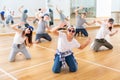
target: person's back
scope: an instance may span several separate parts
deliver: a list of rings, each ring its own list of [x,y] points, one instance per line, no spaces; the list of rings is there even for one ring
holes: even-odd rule
[[[83,24],[87,22],[86,21],[83,17],[82,19],[80,15],[77,15],[76,18],[76,28],[80,28],[78,29],[84,28]]]
[[[22,13],[21,21],[23,22],[27,22],[28,14],[27,16],[27,11]]]
[[[43,38],[49,41],[53,40],[52,39],[48,33],[46,31],[47,28],[49,31],[49,27],[47,22],[49,19],[49,15],[48,14],[44,14],[44,16],[43,17],[39,19],[38,27],[36,32],[36,36],[35,43],[37,43],[41,42],[40,39]]]
[[[47,24],[47,22],[43,20],[42,20],[38,22],[38,27],[36,33],[40,34],[45,33],[45,29]]]

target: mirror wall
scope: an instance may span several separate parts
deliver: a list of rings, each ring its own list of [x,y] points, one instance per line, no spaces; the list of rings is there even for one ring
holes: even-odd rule
[[[53,12],[54,21],[59,21],[59,16],[56,10],[56,6],[57,7],[63,11],[64,15],[68,17],[69,18],[71,22],[74,22],[71,24],[75,24],[75,20],[73,19],[75,19],[74,15],[75,17],[74,11],[75,9],[81,6],[84,8],[78,12],[80,13],[85,12],[87,13],[87,18],[95,18],[96,16],[96,0],[34,0],[34,2],[33,4],[33,0],[29,0],[29,2],[26,0],[18,0],[20,1],[12,0],[1,0],[0,7],[0,12],[5,9],[3,8],[6,7],[6,9],[12,10],[14,11],[14,15],[13,18],[15,23],[21,22],[20,21],[20,19],[21,15],[19,11],[18,10],[19,7],[23,5],[24,7],[24,9],[28,9],[29,12],[28,13],[29,18],[30,18],[28,22],[29,22],[29,24],[34,26],[32,20],[34,20],[35,14],[37,12],[38,8],[50,8],[54,11]],[[5,26],[3,27],[2,21],[0,16],[0,33],[10,33],[15,31],[13,31],[8,27]],[[5,18],[6,18],[7,12],[6,10]]]

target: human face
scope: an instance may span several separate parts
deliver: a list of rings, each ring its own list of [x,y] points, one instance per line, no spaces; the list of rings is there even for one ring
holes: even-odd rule
[[[49,16],[44,16],[44,20],[47,21],[49,20]]]
[[[110,27],[114,26],[113,25],[113,22],[108,22],[107,26]]]
[[[81,14],[82,19],[83,18],[86,18],[86,15],[85,14]]]
[[[28,27],[25,31],[25,34],[30,34],[30,29]]]
[[[69,28],[68,31],[68,35],[74,36],[75,32],[74,28]]]

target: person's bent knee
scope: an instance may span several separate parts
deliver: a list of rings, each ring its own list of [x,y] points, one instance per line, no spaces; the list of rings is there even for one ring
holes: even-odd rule
[[[88,34],[85,34],[85,37],[88,37]]]
[[[54,68],[52,69],[53,73],[60,73],[60,70]]]
[[[48,41],[52,41],[51,37]]]
[[[77,68],[72,68],[74,69],[70,69],[70,72],[76,72],[77,70]]]
[[[112,46],[108,49],[113,49],[113,46]]]
[[[96,52],[98,52],[98,49],[94,49],[96,48],[92,49]]]

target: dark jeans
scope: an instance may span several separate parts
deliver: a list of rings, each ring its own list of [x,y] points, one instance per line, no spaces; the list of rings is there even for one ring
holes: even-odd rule
[[[86,29],[82,28],[84,29],[76,29],[75,37],[78,33],[79,34],[80,31],[81,33],[82,34],[87,37],[88,35],[88,31],[87,33]]]
[[[71,55],[70,55],[66,57],[65,56],[65,60],[67,64],[69,67],[69,71],[72,72],[76,72],[77,71],[77,67],[78,67],[77,63],[72,53]],[[54,64],[52,70],[54,73],[60,73],[62,65],[62,61],[61,63],[60,58],[58,54],[55,55]]]
[[[53,21],[50,21],[49,24],[49,26],[54,25]]]
[[[48,34],[49,33],[43,33],[41,34],[36,34],[36,39],[34,40],[38,40],[40,43],[40,39],[43,38],[49,41],[53,40],[52,39]]]

